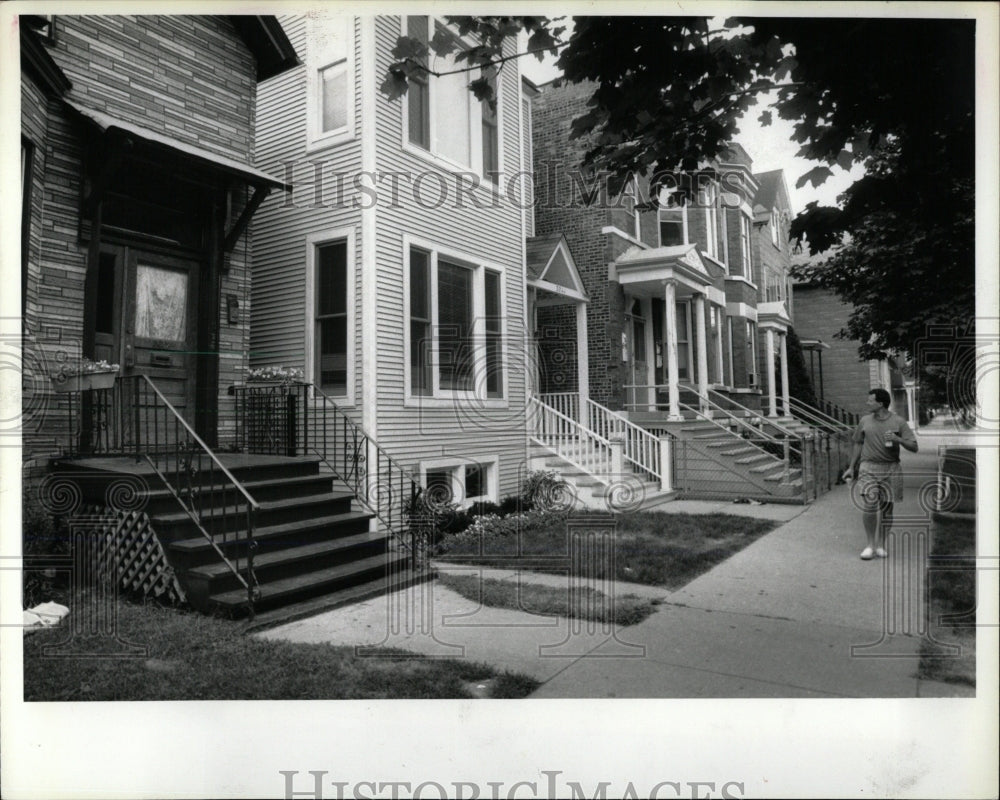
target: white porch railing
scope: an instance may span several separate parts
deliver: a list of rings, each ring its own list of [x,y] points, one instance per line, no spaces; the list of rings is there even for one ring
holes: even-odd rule
[[[588,424],[591,429],[609,441],[615,439],[621,440],[623,445],[623,459],[636,468],[645,479],[662,482],[663,475],[660,438],[622,416],[588,398],[587,400]]]
[[[539,399],[548,406],[558,411],[562,414],[575,420],[580,420],[579,407],[579,400],[580,396],[578,392],[562,392],[560,393],[543,393],[538,395]]]
[[[664,492],[672,489],[671,436],[658,437],[613,411],[591,400],[587,400],[587,426],[582,425],[573,417],[543,400],[547,395],[529,399],[529,421],[532,438],[565,460],[601,480],[614,480],[617,475],[626,470],[634,472],[642,479],[656,482]]]
[[[597,478],[607,481],[613,470],[612,448],[609,440],[579,424],[575,419],[542,401],[541,397],[530,397],[528,401],[528,418],[530,434],[535,441],[554,452],[566,461]]]

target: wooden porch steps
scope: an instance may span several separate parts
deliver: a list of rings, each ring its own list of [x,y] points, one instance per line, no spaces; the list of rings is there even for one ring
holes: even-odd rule
[[[320,459],[218,453],[218,458],[259,504],[254,527],[254,573],[260,590],[253,609],[277,619],[283,608],[330,607],[364,596],[376,596],[398,581],[386,577],[408,573],[410,554],[397,546],[390,533],[373,531],[373,514],[358,507],[352,493],[334,485],[334,475],[320,471]],[[142,495],[130,501],[145,513],[189,602],[200,611],[240,616],[248,612],[247,590],[228,564],[219,557],[213,542],[244,575],[248,552],[246,510],[234,507],[235,490],[212,491],[204,474],[185,475],[179,490],[182,497],[192,490],[216,521],[210,542],[148,464],[130,457],[60,460],[52,468],[76,482],[86,501],[106,505],[113,500],[112,486],[128,480]]]

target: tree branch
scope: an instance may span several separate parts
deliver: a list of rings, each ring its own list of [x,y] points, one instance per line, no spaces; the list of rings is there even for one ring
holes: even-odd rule
[[[475,71],[484,67],[502,65],[507,62],[526,56],[555,49],[561,49],[569,45],[569,42],[560,42],[552,48],[544,48],[536,50],[530,50],[501,57],[483,63],[446,71],[439,71],[433,70],[412,57],[408,57],[403,60],[414,65],[428,74],[438,77]]]

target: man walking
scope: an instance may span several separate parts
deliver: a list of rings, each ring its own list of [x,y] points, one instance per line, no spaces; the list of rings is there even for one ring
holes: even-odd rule
[[[845,481],[857,477],[857,490],[853,496],[859,499],[868,546],[860,554],[861,559],[868,560],[875,556],[885,558],[887,554],[884,545],[885,530],[891,525],[894,502],[903,498],[903,478],[900,463],[900,447],[915,453],[919,447],[912,431],[903,419],[889,410],[891,398],[887,390],[879,388],[868,393],[866,404],[869,413],[863,416],[852,437],[854,445],[850,464],[844,475]],[[882,525],[878,519],[878,511],[882,511]]]

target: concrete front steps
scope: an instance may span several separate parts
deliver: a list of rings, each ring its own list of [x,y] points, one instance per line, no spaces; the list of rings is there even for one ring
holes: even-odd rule
[[[622,475],[608,475],[603,467],[586,458],[579,448],[569,447],[563,450],[567,458],[536,442],[531,445],[531,469],[552,470],[571,487],[575,507],[603,511],[626,511],[645,510],[676,499],[678,491],[662,492],[658,482],[650,480],[627,467]]]
[[[334,475],[320,472],[319,459],[219,453],[219,459],[260,505],[254,529],[254,570],[260,590],[253,611],[275,620],[294,618],[304,608],[327,608],[376,596],[419,579],[409,573],[409,553],[395,546],[391,533],[374,531],[373,514],[358,507],[351,492],[334,487]],[[102,458],[58,462],[53,469],[74,477],[87,501],[107,506],[108,487],[127,476],[141,486],[142,497],[132,505],[143,510],[189,603],[202,612],[241,616],[248,612],[247,590],[148,465],[133,458]],[[227,532],[213,536],[213,541],[242,572],[247,558],[246,515],[217,504],[207,489],[201,494],[211,509],[226,520],[214,529]],[[231,489],[227,501],[220,496],[218,502],[234,503]],[[196,487],[203,475],[192,478]]]
[[[661,419],[641,421],[645,426],[667,431],[677,438],[674,447],[674,483],[683,499],[729,499],[743,498],[774,502],[801,503],[806,494],[800,469],[790,466],[778,455],[764,450],[735,433],[707,420],[694,419],[672,422]]]

